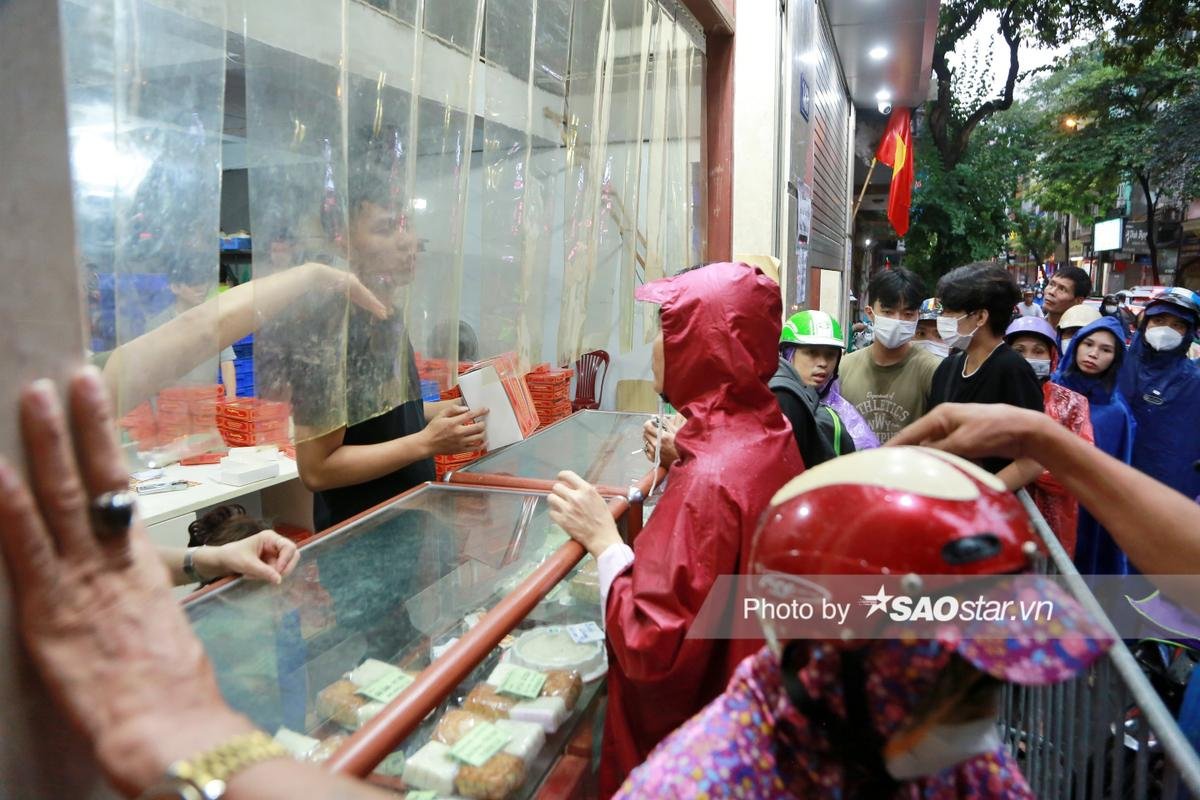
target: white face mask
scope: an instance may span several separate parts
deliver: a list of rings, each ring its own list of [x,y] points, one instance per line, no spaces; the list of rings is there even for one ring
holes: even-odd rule
[[[953,317],[939,316],[937,322],[939,335],[950,347],[960,350],[967,350],[976,331],[980,326],[968,334],[960,334],[958,330],[958,324],[970,314],[959,317]]]
[[[914,346],[921,347],[936,356],[943,358],[948,357],[950,349],[948,345],[942,342],[931,340],[918,340],[913,342]]]
[[[1035,374],[1040,379],[1044,379],[1050,376],[1051,363],[1051,359],[1027,359]]]
[[[896,349],[912,339],[915,334],[917,325],[916,321],[906,321],[877,315],[874,319],[874,339],[887,349]]]
[[[1164,326],[1148,328],[1145,333],[1145,338],[1148,344],[1157,351],[1163,352],[1174,350],[1183,342],[1183,335],[1172,328]]]
[[[932,726],[923,737],[910,750],[886,757],[886,769],[895,780],[904,781],[935,774],[947,768],[976,756],[998,750],[1001,744],[995,718],[986,718],[960,724]]]
[[[1104,305],[1102,310],[1105,315],[1113,315],[1117,313],[1118,307],[1115,305],[1108,304],[1110,305]]]

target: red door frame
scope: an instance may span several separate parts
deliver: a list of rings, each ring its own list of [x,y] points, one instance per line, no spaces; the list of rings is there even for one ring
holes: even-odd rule
[[[728,261],[732,258],[733,175],[733,75],[735,0],[681,0],[683,4],[704,29],[706,37],[706,153],[708,170],[707,183],[707,262]]]

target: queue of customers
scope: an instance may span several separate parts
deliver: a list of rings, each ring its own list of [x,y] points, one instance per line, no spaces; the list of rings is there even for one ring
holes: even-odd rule
[[[1058,324],[1071,307],[1013,320],[1021,294],[1005,269],[987,264],[962,266],[941,278],[932,299],[919,277],[899,267],[875,274],[868,289],[871,346],[848,354],[839,321],[813,310],[782,320],[778,286],[743,264],[711,264],[639,287],[637,299],[658,306],[661,326],[651,357],[656,390],[680,411],[683,425],[670,425],[670,480],[633,548],[622,541],[604,498],[577,474],[562,472],[547,500],[551,519],[596,558],[610,665],[600,772],[601,794],[631,797],[689,796],[804,797],[1031,797],[1030,789],[995,730],[999,688],[1005,680],[1047,685],[1079,674],[1105,650],[1105,636],[1083,610],[1056,600],[1084,643],[1070,652],[1014,628],[1007,648],[972,647],[970,643],[878,640],[870,644],[794,639],[768,625],[757,641],[690,637],[704,602],[721,575],[858,573],[871,574],[1015,574],[1032,570],[1033,536],[1012,490],[1031,485],[1059,537],[1098,570],[1161,569],[1137,528],[1149,521],[1154,539],[1174,545],[1180,564],[1200,563],[1200,544],[1187,538],[1200,513],[1184,499],[1200,495],[1200,371],[1185,356],[1200,323],[1200,301],[1184,289],[1167,290],[1149,303],[1131,344],[1104,319],[1079,326],[1060,358]],[[376,797],[377,791],[306,765],[286,764],[223,702],[196,639],[165,590],[165,576],[137,519],[118,520],[103,501],[124,487],[107,399],[96,375],[76,377],[66,414],[45,383],[24,392],[21,416],[34,491],[0,462],[0,538],[26,643],[60,706],[88,735],[111,781],[131,797],[146,792],[159,775],[179,781],[178,763],[230,764],[224,797]],[[479,436],[486,421],[464,427],[465,408],[430,409],[417,402],[391,430],[316,442],[299,468],[316,485],[332,461],[365,482],[386,479],[435,451],[443,418]],[[1096,488],[1118,480],[1136,493],[1119,508]],[[924,443],[975,459],[977,464],[904,447]],[[880,547],[878,519],[893,523],[897,547]],[[106,513],[89,517],[59,496],[65,491]],[[136,680],[108,681],[132,660]],[[85,568],[93,580],[67,580]]]

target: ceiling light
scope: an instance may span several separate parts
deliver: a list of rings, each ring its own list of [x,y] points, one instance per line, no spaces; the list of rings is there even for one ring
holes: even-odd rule
[[[889,53],[888,49],[882,45],[878,45],[873,47],[868,51],[868,55],[872,60],[877,61],[883,60]]]
[[[877,101],[884,102],[889,100],[893,97],[890,91],[886,89],[882,89],[875,93],[875,98]]]
[[[413,205],[414,210],[422,211],[427,208],[427,201],[425,198],[417,197],[413,199],[412,207]]]

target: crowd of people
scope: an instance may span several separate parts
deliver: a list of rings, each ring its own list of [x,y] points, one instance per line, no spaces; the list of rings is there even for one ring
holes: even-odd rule
[[[651,349],[655,389],[680,415],[646,425],[648,455],[670,466],[665,490],[633,547],[623,542],[603,497],[577,474],[562,472],[547,501],[551,519],[596,558],[610,664],[599,781],[604,797],[1031,797],[1018,765],[996,734],[998,688],[1007,680],[1046,685],[1076,676],[1100,656],[1109,642],[1099,623],[1064,598],[1062,612],[1087,645],[1068,651],[1016,630],[1003,652],[965,642],[792,640],[766,623],[759,640],[689,636],[705,601],[722,575],[789,574],[1015,574],[1032,570],[1036,539],[1013,491],[1027,487],[1053,531],[1084,573],[1200,572],[1200,370],[1186,355],[1200,324],[1200,300],[1186,289],[1168,289],[1151,299],[1132,330],[1116,312],[1080,319],[1090,287],[1086,273],[1068,268],[1051,277],[1039,315],[1004,267],[977,263],[950,271],[930,293],[920,277],[899,266],[875,274],[867,289],[870,344],[847,354],[847,332],[827,313],[803,310],[784,321],[778,285],[744,264],[711,264],[639,287],[638,300],[657,306],[662,328]],[[168,578],[138,519],[112,500],[128,487],[104,382],[93,368],[73,378],[65,411],[46,380],[24,390],[20,411],[29,482],[0,460],[0,539],[24,644],[64,713],[86,734],[111,782],[128,796],[175,797],[148,787],[189,780],[179,766],[224,758],[227,797],[374,797],[376,789],[288,761],[221,699],[209,662],[168,590]],[[344,518],[375,495],[403,492],[435,448],[480,444],[487,424],[454,406],[431,409],[418,401],[395,408],[378,427],[341,429],[306,444],[299,468],[331,519]],[[279,580],[295,566],[295,551],[265,535],[262,578]],[[367,344],[381,315],[373,309],[356,322]],[[387,293],[369,273],[360,275],[367,296]],[[898,537],[903,546],[880,547],[880,535]],[[242,534],[266,524],[241,518]]]

